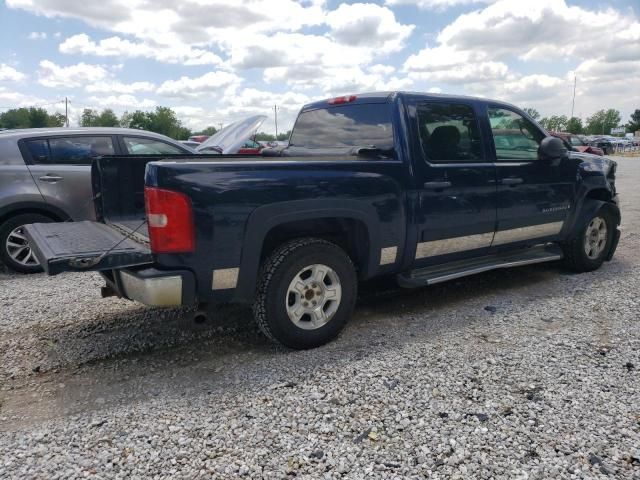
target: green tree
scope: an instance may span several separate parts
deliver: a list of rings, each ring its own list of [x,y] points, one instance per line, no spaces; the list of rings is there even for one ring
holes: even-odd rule
[[[587,119],[586,130],[587,134],[596,134],[609,135],[612,128],[617,127],[620,123],[621,119],[619,111],[614,109],[603,110],[603,109],[596,112],[590,117]]]
[[[550,117],[546,117],[540,120],[540,124],[547,130],[552,131],[565,131],[567,126],[568,120],[565,115],[559,116],[553,115]]]
[[[631,114],[629,123],[626,126],[627,132],[635,133],[636,131],[640,131],[640,109],[637,109]]]
[[[255,136],[255,140],[258,141],[272,141],[276,140],[276,138],[273,134],[269,134],[264,132],[257,132]]]
[[[111,109],[104,109],[100,114],[97,119],[98,123],[97,126],[106,127],[119,127],[120,123],[119,119]]]
[[[148,130],[151,130],[151,123],[150,116],[149,112],[145,112],[138,110],[128,115],[128,124],[124,125],[121,122],[121,126],[129,128]]]
[[[566,127],[566,131],[567,131],[574,134],[582,134],[584,130],[583,124],[581,119],[577,117],[571,117],[568,121]]]
[[[211,136],[215,134],[218,130],[213,126],[209,126],[204,129],[200,131],[196,132],[193,132],[192,135],[206,135]]]
[[[283,141],[288,140],[291,134],[291,130],[286,131],[288,132],[278,134],[277,139],[279,141]]]
[[[58,113],[53,114],[49,114],[45,109],[33,107],[27,108],[23,108],[12,109],[8,110],[0,115],[0,128],[12,129],[21,128],[34,128],[55,127],[64,125],[64,116]]]
[[[97,126],[98,118],[99,114],[96,110],[90,109],[85,108],[81,114],[80,123],[80,127],[93,127]]]
[[[530,117],[537,121],[540,119],[540,115],[538,111],[536,109],[529,107],[523,109]]]
[[[148,112],[137,110],[132,113],[125,112],[119,121],[119,125],[128,128],[140,129],[154,132],[169,136],[175,139],[186,139],[192,134],[190,129],[182,125],[175,113],[171,108],[158,106],[153,112]]]

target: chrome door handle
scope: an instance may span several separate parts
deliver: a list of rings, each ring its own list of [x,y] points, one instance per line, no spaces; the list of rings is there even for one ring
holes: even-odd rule
[[[504,185],[516,185],[524,183],[524,180],[521,178],[505,178],[501,180],[501,183]]]
[[[452,186],[451,182],[449,181],[435,181],[431,182],[425,182],[422,186],[426,189],[432,189],[434,190],[447,188]]]
[[[39,180],[44,181],[42,182],[54,183],[63,179],[63,177],[55,175],[49,174],[39,177]]]

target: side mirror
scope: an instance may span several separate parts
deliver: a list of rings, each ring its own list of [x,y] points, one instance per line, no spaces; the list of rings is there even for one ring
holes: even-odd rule
[[[559,138],[551,136],[543,138],[538,150],[538,156],[540,160],[549,161],[557,160],[568,156],[568,151],[563,141]]]

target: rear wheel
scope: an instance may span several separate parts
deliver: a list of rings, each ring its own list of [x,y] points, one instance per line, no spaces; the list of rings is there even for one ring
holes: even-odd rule
[[[48,223],[53,221],[51,218],[41,214],[32,214],[30,213],[17,215],[6,220],[0,227],[0,247],[1,245],[0,257],[3,263],[9,268],[17,272],[24,273],[34,273],[41,272],[42,268],[29,245],[28,241],[24,233],[24,225],[35,223]]]
[[[574,271],[581,272],[585,272],[594,270],[600,267],[604,261],[611,247],[615,220],[609,211],[605,209],[601,209],[594,215],[589,220],[583,228],[568,242],[563,247],[565,258],[565,264]]]
[[[283,245],[274,251],[265,262],[261,269],[254,308],[254,316],[262,331],[270,338],[290,348],[301,349],[313,348],[326,343],[337,336],[351,316],[355,305],[357,289],[357,278],[354,266],[346,253],[336,245],[320,239],[308,238],[294,240]]]

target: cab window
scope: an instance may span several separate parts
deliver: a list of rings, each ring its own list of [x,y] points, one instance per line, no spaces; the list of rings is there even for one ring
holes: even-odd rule
[[[545,135],[531,122],[519,114],[507,109],[490,107],[488,110],[489,119],[496,152],[496,158],[498,161],[503,160],[520,160],[529,161],[538,159],[538,148]]]
[[[483,160],[479,130],[475,114],[471,106],[464,104],[434,102],[420,105],[418,109],[418,124],[421,143],[426,159],[431,162],[471,162]]]
[[[138,137],[123,137],[125,147],[128,153],[134,155],[161,155],[182,154],[186,152],[173,145],[155,139]]]

